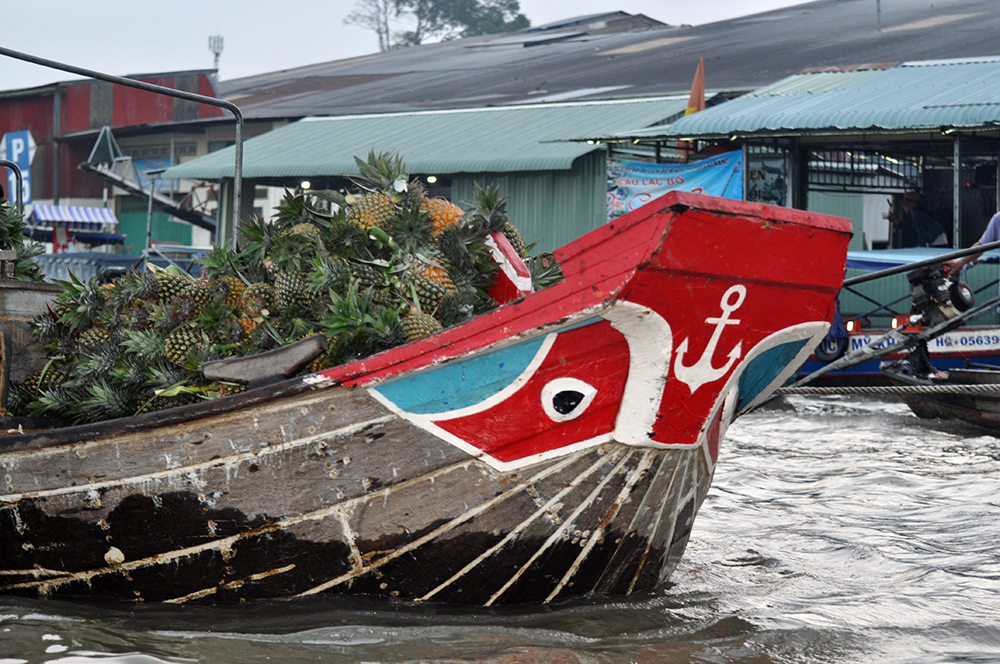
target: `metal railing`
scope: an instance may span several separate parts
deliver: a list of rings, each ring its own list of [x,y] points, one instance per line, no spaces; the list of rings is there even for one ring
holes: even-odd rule
[[[15,175],[16,185],[16,206],[19,213],[23,215],[23,200],[22,196],[23,186],[23,178],[21,170],[17,164],[11,161],[4,159],[0,159],[0,166],[4,166],[13,171]]]
[[[225,100],[170,88],[128,78],[111,75],[46,59],[5,48],[0,46],[0,55],[91,78],[155,93],[222,108],[232,112],[236,120],[233,222],[237,226],[240,221],[241,211],[244,119],[241,111],[237,106]]]

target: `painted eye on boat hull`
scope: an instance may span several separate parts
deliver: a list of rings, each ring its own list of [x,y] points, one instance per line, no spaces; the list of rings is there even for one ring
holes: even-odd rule
[[[541,392],[541,405],[546,415],[552,420],[558,422],[564,422],[572,420],[582,415],[593,400],[597,393],[597,389],[585,382],[574,378],[559,378],[551,381],[544,386]]]

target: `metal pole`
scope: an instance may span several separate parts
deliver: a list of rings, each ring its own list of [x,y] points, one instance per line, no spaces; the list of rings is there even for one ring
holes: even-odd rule
[[[882,32],[881,23],[881,4],[880,0],[876,0],[877,20],[877,32]]]
[[[235,160],[234,225],[239,224],[241,212],[243,145],[244,121],[243,114],[237,106],[225,100],[174,89],[128,78],[101,73],[19,52],[0,46],[0,55],[83,76],[155,93],[223,108],[232,112],[236,120]]]
[[[842,286],[847,287],[910,271],[922,267],[938,264],[958,258],[981,253],[994,249],[1000,249],[1000,241],[998,241],[943,254],[937,257],[914,262],[862,275],[845,280]]]
[[[23,215],[22,193],[23,185],[22,173],[18,165],[11,161],[3,159],[4,160],[0,160],[0,166],[5,166],[13,171],[15,175],[16,185],[16,205],[19,213]]]
[[[145,244],[145,249],[144,253],[148,255],[148,252],[151,246],[152,225],[153,211],[153,203],[155,188],[156,176],[151,173],[147,173],[150,177],[150,186],[148,199],[147,218],[147,224]]]
[[[962,147],[962,139],[961,135],[956,135],[954,139],[953,150],[953,246],[961,246],[962,242],[962,207],[961,203],[963,186],[962,169],[963,152]]]

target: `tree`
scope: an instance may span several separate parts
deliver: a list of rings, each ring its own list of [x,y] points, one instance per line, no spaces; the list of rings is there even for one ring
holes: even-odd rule
[[[358,0],[355,10],[343,19],[345,24],[354,24],[375,31],[379,41],[379,50],[383,52],[389,50],[391,44],[390,39],[390,17],[399,17],[399,12],[397,0]]]
[[[355,10],[344,19],[344,23],[352,23],[375,31],[378,36],[380,50],[421,44],[429,40],[449,40],[463,37],[508,32],[529,27],[531,22],[519,11],[519,0],[358,0]],[[406,20],[413,28],[408,30],[393,30],[394,25]]]

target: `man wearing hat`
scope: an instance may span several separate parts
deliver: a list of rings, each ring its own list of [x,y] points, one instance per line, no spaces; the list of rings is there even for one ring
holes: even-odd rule
[[[917,232],[917,245],[923,247],[943,247],[948,245],[948,239],[941,225],[922,209],[919,205],[920,195],[916,190],[907,190],[903,196],[902,206],[907,218]],[[900,220],[891,212],[886,216],[892,225],[896,226]]]

